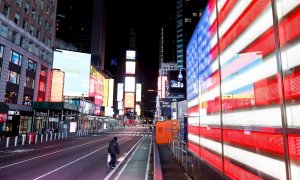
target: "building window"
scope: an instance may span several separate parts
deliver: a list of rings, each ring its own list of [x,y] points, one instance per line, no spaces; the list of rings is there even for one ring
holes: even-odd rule
[[[30,77],[26,77],[25,87],[29,88],[34,89],[35,81],[34,79]]]
[[[4,24],[2,24],[1,29],[0,35],[7,38],[8,32],[8,26]]]
[[[12,36],[12,42],[16,44],[17,44],[17,32],[13,31]]]
[[[19,80],[20,76],[19,74],[13,71],[9,71],[8,78],[8,80],[7,81],[14,84],[19,84]]]
[[[44,0],[40,0],[40,9],[43,9],[44,4]]]
[[[4,52],[4,46],[0,45],[0,60],[3,60]]]
[[[16,0],[16,4],[20,7],[22,6],[22,4],[21,0]]]
[[[197,17],[197,13],[192,13],[193,17]]]
[[[36,17],[36,12],[33,8],[32,11],[31,17],[34,21]]]
[[[32,98],[33,100],[32,96],[26,95],[24,95],[23,102],[24,105],[31,106],[32,102]]]
[[[27,22],[24,18],[23,21],[22,27],[25,31],[27,27]]]
[[[24,47],[24,37],[22,35],[20,38],[20,46],[23,47]]]
[[[49,24],[46,20],[45,24],[45,28],[48,32],[49,28]]]
[[[29,33],[33,36],[34,30],[34,26],[32,25],[30,25],[30,29]]]
[[[29,3],[27,1],[25,4],[24,12],[25,11],[27,15],[29,11]]]
[[[9,16],[9,7],[6,5],[4,5],[3,11],[3,15],[7,17]]]
[[[27,61],[27,70],[29,70],[35,72],[36,72],[36,65],[37,63],[29,59]]]
[[[16,13],[15,15],[14,22],[15,24],[19,25],[19,23],[20,15]]]
[[[36,32],[36,39],[38,39],[39,41],[40,37],[40,31],[38,29]]]
[[[191,22],[191,18],[184,18],[184,22]]]
[[[30,41],[28,45],[28,50],[29,52],[33,52],[33,42]]]
[[[17,104],[17,101],[18,93],[14,91],[6,90],[6,92],[4,102],[6,103],[10,103]]]
[[[19,65],[20,67],[22,59],[22,55],[19,54],[15,52],[12,52],[11,62],[14,64]]]
[[[42,16],[41,14],[38,18],[38,22],[41,26],[42,22]]]

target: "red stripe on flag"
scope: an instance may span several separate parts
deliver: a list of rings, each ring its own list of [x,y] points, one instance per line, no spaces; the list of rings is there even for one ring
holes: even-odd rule
[[[231,163],[229,159],[224,158],[224,173],[229,177],[233,179],[239,180],[242,179],[261,180],[262,180],[262,178],[255,175],[240,167],[236,165]],[[206,150],[207,149],[202,148],[198,145],[191,142],[189,142],[188,145],[189,150],[193,152],[204,159],[207,162],[213,166],[217,169],[222,172],[222,157],[211,152]]]

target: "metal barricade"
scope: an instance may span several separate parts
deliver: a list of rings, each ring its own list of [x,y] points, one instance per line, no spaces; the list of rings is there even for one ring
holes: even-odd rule
[[[172,152],[173,157],[184,167],[187,172],[188,169],[188,156],[187,143],[183,141],[174,141],[171,143],[169,138],[169,146]]]

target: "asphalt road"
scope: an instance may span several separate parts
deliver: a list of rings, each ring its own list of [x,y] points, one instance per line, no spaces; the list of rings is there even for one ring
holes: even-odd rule
[[[128,154],[143,136],[144,135],[148,135],[148,128],[135,127],[112,130],[101,134],[96,134],[86,137],[75,137],[65,140],[60,140],[39,144],[33,144],[18,148],[14,148],[0,151],[0,179],[11,180],[30,180],[44,179],[59,180],[96,180],[105,179],[111,170],[107,166],[106,162],[107,154],[107,147],[109,142],[115,135],[118,139],[120,150],[120,154],[117,158],[122,161]]]

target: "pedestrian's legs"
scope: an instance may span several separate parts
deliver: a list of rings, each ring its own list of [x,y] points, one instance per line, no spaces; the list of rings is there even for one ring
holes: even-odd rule
[[[111,162],[110,163],[111,167],[115,167],[116,157],[116,155],[115,154],[111,154]]]

